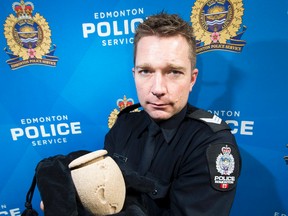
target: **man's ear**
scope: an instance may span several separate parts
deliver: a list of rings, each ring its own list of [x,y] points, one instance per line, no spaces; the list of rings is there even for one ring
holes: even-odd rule
[[[196,68],[192,71],[191,82],[190,91],[191,93],[192,89],[196,82],[198,74],[198,69]]]
[[[197,68],[195,68],[192,72],[192,80],[190,80],[194,83],[195,83],[198,75],[198,71],[199,72]]]

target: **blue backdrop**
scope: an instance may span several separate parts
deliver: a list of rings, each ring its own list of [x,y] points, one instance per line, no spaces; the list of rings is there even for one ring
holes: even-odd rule
[[[287,1],[279,0],[275,3],[270,1],[213,0],[151,1],[114,0],[102,1],[98,0],[76,1],[36,0],[16,3],[12,0],[7,0],[0,3],[0,20],[2,24],[0,63],[0,143],[1,151],[0,162],[1,166],[0,191],[0,215],[19,216],[24,209],[25,196],[31,182],[36,164],[43,158],[57,154],[63,154],[80,149],[95,150],[103,148],[104,136],[109,129],[108,121],[112,122],[119,109],[119,100],[123,102],[136,103],[137,99],[131,70],[133,66],[133,33],[137,24],[150,15],[163,10],[180,15],[195,27],[198,46],[198,59],[199,77],[189,100],[190,103],[215,113],[230,125],[239,145],[243,160],[243,166],[237,194],[231,215],[236,216],[251,215],[284,216],[288,215],[287,197],[288,193],[288,168],[283,157],[288,154],[287,144],[288,96],[288,77],[287,70],[288,30]],[[34,208],[39,209],[39,194],[36,190],[33,202]]]

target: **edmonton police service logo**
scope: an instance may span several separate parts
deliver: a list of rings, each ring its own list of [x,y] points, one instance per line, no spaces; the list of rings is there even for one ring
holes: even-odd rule
[[[32,17],[34,6],[32,2],[24,2],[24,0],[19,1],[21,2],[15,2],[11,5],[13,9],[16,14],[16,18],[12,13],[8,16],[4,25],[4,33],[10,52],[6,47],[4,49],[11,59],[5,61],[10,65],[11,69],[15,69],[26,66],[35,64],[42,65],[52,66],[56,66],[58,58],[54,56],[56,46],[55,44],[51,50],[51,32],[47,23],[44,17],[37,13]]]
[[[242,18],[244,11],[242,0],[196,0],[192,9],[191,21],[194,29],[197,45],[197,54],[209,51],[216,50],[222,50],[236,52],[241,52],[246,43],[246,42],[240,39],[246,30],[246,26],[241,27],[242,22]]]
[[[235,167],[235,163],[233,155],[231,153],[231,148],[226,145],[226,146],[221,148],[222,153],[219,154],[216,160],[216,168],[218,172],[222,175],[229,175],[232,173],[233,173]]]

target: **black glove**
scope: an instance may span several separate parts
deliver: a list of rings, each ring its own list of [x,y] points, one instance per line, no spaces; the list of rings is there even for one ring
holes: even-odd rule
[[[116,214],[113,214],[113,216],[148,216],[148,214],[147,214],[137,205],[130,205],[126,210]]]
[[[127,194],[125,199],[125,203],[124,204],[123,209],[120,213],[114,214],[112,215],[115,216],[148,216],[147,210],[145,208],[142,204],[142,198],[141,193],[148,193],[154,191],[155,187],[155,181],[145,176],[140,175],[139,173],[127,168],[122,163],[118,164],[122,172],[125,182]]]
[[[112,215],[115,216],[148,216],[147,210],[137,201],[138,199],[138,198],[130,196],[127,196],[125,202],[123,209],[120,213],[114,214]]]
[[[127,190],[132,189],[139,192],[147,193],[152,192],[155,188],[155,181],[147,177],[140,175],[139,173],[125,167],[120,164],[120,165],[118,164],[122,172],[125,182],[126,188]]]

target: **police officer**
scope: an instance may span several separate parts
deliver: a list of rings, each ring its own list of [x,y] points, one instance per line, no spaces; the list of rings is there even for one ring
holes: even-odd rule
[[[196,81],[198,73],[196,66],[196,47],[192,27],[177,15],[170,15],[163,12],[150,17],[138,26],[134,40],[134,63],[133,74],[139,101],[143,109],[139,112],[130,112],[139,105],[129,106],[120,113],[114,125],[105,137],[105,143],[104,147],[119,166],[124,176],[127,191],[123,211],[114,215],[123,216],[214,216],[225,216],[229,214],[234,198],[241,165],[241,160],[235,139],[227,125],[220,118],[194,106],[188,104],[188,97]],[[36,181],[45,206],[45,215],[58,216],[85,216],[89,215],[77,200],[70,172],[67,166],[75,157],[88,153],[79,151],[66,156],[57,156],[43,160],[37,167],[36,176],[27,195],[25,215],[37,215],[32,208],[31,201]]]
[[[196,63],[196,47],[192,27],[177,15],[170,15],[162,12],[150,17],[138,26],[134,40],[134,63],[133,74],[139,101],[143,109],[139,112],[131,112],[135,107],[129,107],[120,113],[116,122],[105,138],[105,148],[118,164],[122,171],[126,182],[127,194],[125,205],[123,211],[117,215],[144,215],[209,216],[215,215],[220,216],[229,215],[236,191],[236,186],[240,171],[240,158],[235,139],[227,125],[219,118],[205,111],[188,104],[188,97],[197,79],[198,71],[195,67]]]

